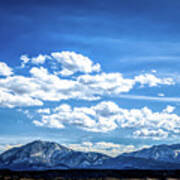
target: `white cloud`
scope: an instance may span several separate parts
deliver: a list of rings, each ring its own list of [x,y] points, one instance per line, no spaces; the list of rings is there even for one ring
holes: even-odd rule
[[[33,123],[37,126],[45,126],[49,128],[58,128],[59,129],[64,128],[64,126],[58,119],[51,117],[51,119],[48,119],[48,116],[43,116],[42,121],[34,120]]]
[[[12,101],[13,107],[16,106],[16,101],[18,106],[21,104],[26,104],[20,102],[25,101],[27,100],[27,104],[31,104],[33,105],[32,101],[36,104],[41,105],[40,101],[59,101],[64,99],[64,100],[73,98],[75,99],[94,100],[98,98],[91,93],[87,91],[87,87],[83,87],[80,83],[74,80],[68,80],[62,79],[55,75],[49,73],[45,68],[41,67],[39,68],[33,67],[30,71],[31,76],[30,77],[20,76],[11,76],[4,78],[0,79],[0,92],[1,96],[0,101],[2,106],[3,104],[7,107],[8,107],[12,106],[8,102]]]
[[[175,107],[168,105],[163,111],[163,112],[168,113],[172,113],[175,109]]]
[[[180,102],[180,97],[160,97],[146,96],[133,95],[125,94],[121,94],[117,97],[121,98],[128,99],[143,100],[152,101],[157,101],[162,102],[160,101],[165,102]]]
[[[114,157],[120,154],[127,152],[131,152],[137,150],[137,149],[134,145],[130,145],[116,144],[111,142],[107,142],[101,141],[103,142],[94,142],[96,143],[88,142],[84,142],[80,144],[63,144],[67,147],[77,151],[90,152],[96,152],[106,154],[110,156]]]
[[[135,76],[134,80],[142,85],[146,85],[146,84],[150,86],[151,87],[157,86],[160,85],[174,85],[175,83],[172,78],[159,78],[152,74],[143,74],[141,75]]]
[[[106,132],[114,129],[117,127],[116,123],[108,119],[110,117],[104,114],[104,109],[101,109],[101,105],[105,107],[105,103],[107,107],[108,106],[112,105],[105,102],[100,104],[97,106],[89,108],[81,107],[83,108],[74,108],[74,109],[69,106],[64,104],[56,108],[55,109],[55,113],[50,115],[46,115],[42,116],[42,120],[38,122],[43,126],[60,128],[64,128],[65,124],[70,124],[88,131],[99,132]],[[113,113],[112,109],[108,109],[108,107],[105,109],[108,110],[107,114],[111,114]],[[57,127],[54,124],[54,122],[56,123],[58,122],[64,125]],[[38,125],[36,121],[36,125]]]
[[[118,73],[100,73],[102,74],[92,75],[82,75],[77,78],[77,81],[82,84],[89,88],[87,90],[92,93],[102,95],[112,95],[119,96],[121,93],[125,92],[129,92],[137,83],[141,85],[142,87],[145,85],[147,85],[151,87],[161,85],[173,85],[175,82],[170,78],[159,78],[151,74],[143,74],[135,77],[131,79],[129,78],[124,78],[122,74]]]
[[[27,63],[30,62],[33,64],[37,64],[36,65],[40,64],[44,64],[47,59],[51,59],[52,58],[48,55],[44,55],[40,54],[38,56],[34,57],[31,58],[24,54],[25,55],[21,55],[20,58],[21,62],[22,60],[21,65],[21,67],[24,68]]]
[[[133,79],[123,78],[122,74],[118,73],[103,73],[95,75],[96,76],[88,75],[80,76],[77,80],[87,83],[91,83],[91,87],[92,85],[94,90],[100,86],[102,86],[102,90],[107,90],[112,88],[116,94],[123,92],[127,92],[133,88],[133,87],[136,83],[140,83],[141,86],[147,85],[151,87],[161,85],[174,85],[175,83],[173,79],[171,78],[159,78],[154,75],[155,71],[157,70],[152,70],[153,75],[148,73],[135,76]],[[44,64],[46,60],[46,59],[50,59],[54,58],[55,61],[51,61],[54,67],[55,63],[56,65],[56,69],[58,69],[59,65],[61,65],[61,69],[58,73],[64,76],[68,76],[72,75],[77,72],[81,72],[87,74],[94,72],[100,72],[101,70],[100,64],[94,64],[92,60],[87,57],[77,53],[73,52],[65,51],[61,51],[63,52],[55,52],[51,53],[51,55],[52,56],[39,54],[37,57],[30,58],[26,55],[21,56],[21,60],[23,61],[22,65],[24,66],[24,64],[25,64],[31,60],[32,64]],[[56,72],[55,70],[54,74],[58,74],[57,70]],[[106,86],[107,84],[107,89],[103,86]]]
[[[62,105],[55,108],[54,111],[55,112],[63,111],[66,112],[71,112],[72,110],[70,106],[66,104],[62,104]]]
[[[9,76],[13,74],[13,72],[12,68],[9,67],[6,63],[2,62],[0,62],[0,76]]]
[[[21,54],[20,59],[22,62],[21,63],[21,67],[24,68],[26,64],[30,61],[30,58],[26,55],[22,55]]]
[[[138,130],[133,133],[133,134],[135,137],[150,138],[157,140],[161,139],[161,140],[168,137],[168,132],[165,131],[161,129],[153,130],[148,129],[144,128],[139,130]]]
[[[75,99],[90,100],[90,101],[99,99],[104,96],[115,96],[122,97],[121,92],[128,92],[132,89],[136,82],[132,79],[125,78],[119,73],[103,73],[96,75],[82,75],[74,79],[65,79],[61,78],[57,75],[52,74],[48,72],[48,70],[43,67],[32,67],[30,70],[30,76],[11,76],[1,79],[0,80],[0,89],[2,94],[9,94],[9,97],[18,98],[21,96],[25,97],[29,99],[36,100],[37,105],[37,100],[42,101],[58,101],[71,99]],[[162,101],[164,99],[159,99]],[[152,97],[149,99],[153,99]],[[156,99],[159,97],[155,97]]]
[[[119,144],[115,144],[111,142],[105,142],[101,141],[103,142],[97,142],[96,145],[98,148],[99,149],[104,149],[115,148],[119,148],[122,146]]]
[[[43,115],[42,120],[38,121],[41,126],[50,127],[54,127],[58,128],[54,123],[58,122],[61,124],[60,128],[64,128],[68,125],[76,126],[78,128],[88,131],[97,132],[101,132],[105,133],[114,130],[118,128],[129,128],[133,131],[133,135],[144,137],[152,138],[159,137],[158,133],[162,137],[167,137],[167,136],[180,130],[180,116],[173,113],[174,107],[168,106],[160,112],[152,112],[152,110],[146,107],[139,109],[125,109],[121,108],[116,104],[112,102],[108,101],[103,101],[95,106],[87,107],[75,107],[73,108],[66,104],[64,104],[56,108],[55,109],[53,114],[49,115]]]
[[[124,128],[137,128],[138,130],[141,129],[145,128],[146,129],[152,130],[154,131],[149,131],[147,132],[152,133],[160,131],[163,129],[167,132],[170,133],[174,133],[176,129],[180,129],[180,116],[177,115],[172,113],[172,108],[171,111],[167,111],[168,107],[167,107],[163,110],[160,112],[152,112],[152,110],[146,107],[139,109],[133,109],[129,110],[121,109],[122,114],[117,116],[119,116],[118,122],[120,123],[119,125]]]
[[[43,109],[38,109],[37,112],[41,114],[50,114],[50,108],[47,108]]]
[[[35,64],[44,64],[46,60],[47,59],[51,59],[51,57],[47,55],[44,55],[40,54],[36,57],[31,58],[32,63]]]
[[[151,70],[152,73],[156,73],[158,71],[154,69]]]
[[[33,118],[33,114],[28,110],[24,110],[20,109],[22,110],[18,110],[24,113],[29,119],[32,119]]]
[[[0,153],[8,150],[16,147],[20,147],[23,145],[21,144],[0,144]]]
[[[99,72],[100,70],[101,69],[99,64],[93,64],[93,63],[89,58],[84,56],[80,54],[78,54],[74,52],[62,51],[64,52],[57,52],[51,53],[52,57],[58,61],[62,66],[62,71],[61,69],[60,74],[64,76],[68,76],[73,74],[77,72],[89,73],[94,72]]]
[[[0,106],[3,107],[7,107],[12,108],[18,106],[42,106],[43,104],[43,102],[37,98],[29,95],[35,88],[36,90],[36,84],[32,83],[30,79],[20,76],[11,76],[4,79],[0,79]]]
[[[134,85],[134,81],[131,79],[123,78],[122,74],[118,73],[100,73],[102,74],[94,75],[84,75],[80,76],[77,78],[78,82],[79,82],[89,88],[88,89],[88,90],[102,95],[104,94],[109,95],[115,94],[117,95],[123,92],[128,92],[132,89]]]
[[[44,103],[40,101],[40,100],[32,98],[28,96],[24,95],[15,95],[9,92],[5,92],[0,89],[0,107],[5,107],[12,108],[18,106],[22,107],[27,106],[42,106],[43,104]]]
[[[170,85],[174,84],[174,81],[170,78],[159,78],[151,74],[145,74],[137,76],[133,78],[124,78],[122,74],[118,73],[99,73],[94,75],[86,74],[93,72],[99,72],[101,67],[97,64],[94,64],[90,59],[82,55],[71,52],[66,51],[64,52],[60,52],[52,53],[54,60],[51,60],[52,64],[54,62],[58,63],[62,65],[62,71],[70,71],[70,75],[79,72],[86,73],[85,75],[81,75],[77,77],[69,77],[67,78],[61,77],[53,71],[50,74],[49,71],[43,67],[34,67],[33,64],[42,64],[46,63],[46,59],[51,59],[50,55],[43,55],[41,54],[36,57],[30,58],[26,55],[22,55],[20,58],[22,61],[22,66],[24,67],[26,63],[31,62],[31,68],[28,75],[25,76],[17,74],[13,76],[8,76],[13,74],[11,69],[7,70],[9,67],[5,64],[3,64],[6,68],[1,69],[2,66],[0,66],[0,73],[6,75],[7,77],[0,79],[1,105],[6,107],[25,106],[23,99],[27,100],[27,106],[32,105],[42,105],[44,101],[57,101],[73,99],[79,100],[85,100],[92,101],[101,99],[103,97],[109,97],[113,96],[120,97],[122,93],[126,93],[133,89],[136,84],[137,83],[141,85],[156,86],[165,84]],[[8,97],[3,97],[4,94]]]
[[[33,77],[33,81],[31,81],[37,85],[37,87],[35,91],[30,94],[34,97],[36,97],[44,100],[53,101],[58,101],[64,99],[69,99],[73,98],[78,99],[93,100],[98,99],[92,93],[90,94],[86,89],[88,88],[83,87],[80,83],[74,80],[67,80],[59,78],[57,75],[49,74],[50,73],[46,69],[42,67],[38,68],[33,67],[30,71]]]
[[[165,96],[164,93],[158,93],[158,96],[163,97]]]

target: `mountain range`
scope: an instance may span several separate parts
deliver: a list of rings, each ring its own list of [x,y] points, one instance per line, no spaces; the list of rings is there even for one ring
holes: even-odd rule
[[[53,142],[42,141],[38,140],[39,141],[34,141],[23,146],[10,149],[6,151],[0,155],[0,169],[23,170],[35,170],[58,169],[180,169],[180,144],[168,145],[164,145],[152,146],[152,147],[129,153],[125,153],[113,158],[104,154],[93,152],[85,152],[75,151],[66,147]]]

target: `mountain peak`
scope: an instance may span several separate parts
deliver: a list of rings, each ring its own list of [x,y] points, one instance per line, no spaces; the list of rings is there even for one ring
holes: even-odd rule
[[[65,149],[63,150],[67,149],[66,150],[68,149],[66,147],[54,142],[47,141],[41,140],[37,140],[33,141],[25,145],[24,144],[24,148],[28,147],[37,148],[44,148],[48,149],[52,148],[57,149]]]
[[[43,145],[48,144],[57,144],[59,143],[51,142],[51,141],[36,139],[38,140],[35,140],[25,145],[30,145],[41,144],[45,144]]]
[[[0,167],[12,169],[48,169],[52,168],[56,169],[73,168],[84,168],[102,164],[103,160],[109,158],[108,156],[98,153],[90,153],[92,152],[86,153],[82,152],[74,151],[58,144],[53,142],[38,140],[36,140],[32,142],[18,148],[14,148],[8,151],[7,151],[0,155]]]

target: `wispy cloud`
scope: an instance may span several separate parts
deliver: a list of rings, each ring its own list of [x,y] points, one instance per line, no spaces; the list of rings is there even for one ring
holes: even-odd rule
[[[0,144],[0,153],[1,153],[10,149],[17,147],[21,147],[23,145],[21,144]]]
[[[142,100],[153,101],[168,102],[180,102],[180,97],[165,97],[161,96],[163,97],[148,96],[133,95],[126,94],[122,94],[118,96],[120,97],[118,98],[129,99]]]

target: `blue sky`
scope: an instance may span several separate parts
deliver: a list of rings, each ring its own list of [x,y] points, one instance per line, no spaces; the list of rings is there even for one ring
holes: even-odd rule
[[[26,143],[36,139],[55,141],[59,143],[78,150],[98,151],[113,155],[157,144],[168,143],[178,143],[180,128],[180,98],[179,94],[180,88],[179,67],[180,48],[179,1],[160,0],[156,1],[146,0],[131,1],[127,0],[84,0],[36,1],[32,0],[27,2],[18,0],[13,1],[0,2],[0,20],[1,24],[0,31],[0,107],[0,150],[4,151],[10,147]]]

